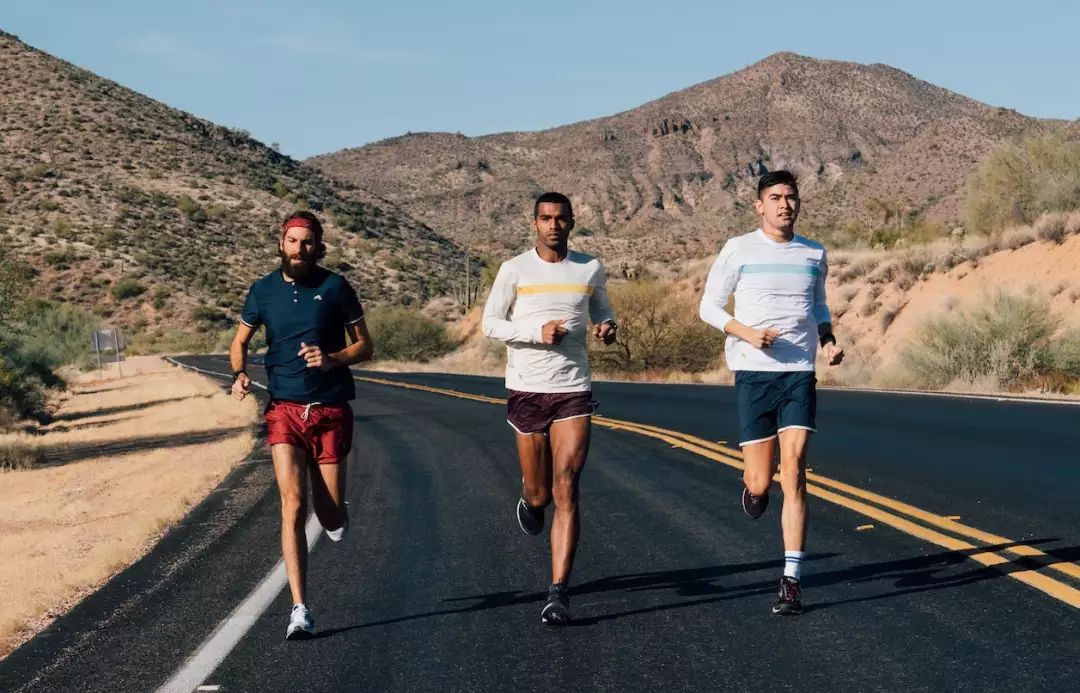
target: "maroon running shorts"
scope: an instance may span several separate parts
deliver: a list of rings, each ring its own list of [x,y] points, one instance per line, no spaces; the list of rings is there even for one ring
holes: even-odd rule
[[[546,433],[553,422],[592,415],[597,407],[590,392],[542,393],[511,390],[507,401],[508,423],[520,434]]]
[[[267,440],[269,445],[286,444],[305,449],[313,460],[320,464],[330,464],[339,462],[347,456],[351,448],[353,429],[353,413],[348,403],[322,404],[305,404],[284,400],[271,400],[265,411],[264,417],[267,424]]]

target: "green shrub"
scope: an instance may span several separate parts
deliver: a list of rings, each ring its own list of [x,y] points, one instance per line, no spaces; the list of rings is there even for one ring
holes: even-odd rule
[[[145,292],[146,288],[135,280],[130,278],[124,278],[117,282],[112,288],[112,292],[115,298],[119,300],[123,300],[139,296]]]
[[[71,249],[65,248],[60,250],[50,251],[46,251],[43,256],[46,263],[57,269],[69,269],[71,265],[77,259],[75,254]]]
[[[154,291],[152,305],[156,310],[160,310],[164,308],[167,300],[171,295],[169,290],[164,287],[159,287]]]
[[[77,365],[83,367],[90,366],[90,333],[98,327],[99,321],[92,315],[70,304],[59,304],[33,299],[29,304],[23,322],[25,328],[19,340],[20,350],[42,354],[42,360],[53,368],[63,365]]]
[[[179,197],[176,202],[177,209],[187,216],[188,219],[195,222],[203,222],[207,220],[207,214],[199,204],[189,196],[185,194]]]
[[[2,443],[0,447],[0,471],[29,469],[40,464],[44,461],[44,452],[39,448],[16,443]]]
[[[0,338],[0,427],[8,425],[15,419],[30,416],[42,417],[45,413],[45,389],[63,386],[63,380],[54,372],[59,366],[67,364],[89,365],[89,334],[97,324],[93,317],[70,305],[60,305],[34,299],[20,307],[18,323],[12,323]]]
[[[1059,134],[1028,138],[1019,144],[1007,143],[994,150],[969,176],[966,182],[967,194],[965,217],[967,225],[977,231],[988,232],[1000,230],[1010,225],[1031,224],[1043,213],[1071,211],[1080,207],[1080,141],[1069,140]]]
[[[379,308],[371,312],[366,321],[374,343],[377,357],[381,359],[425,362],[438,357],[452,350],[455,345],[447,333],[445,326],[417,310],[399,307]]]
[[[215,344],[219,341],[219,333],[215,331],[203,331],[195,333],[172,329],[155,332],[143,332],[132,335],[128,351],[131,355],[157,353],[184,353],[203,354],[213,352]]]
[[[598,369],[611,371],[634,372],[655,369],[695,372],[705,371],[720,365],[724,341],[723,335],[700,320],[697,315],[697,302],[674,294],[670,285],[652,279],[641,281],[615,284],[611,286],[609,292],[619,325],[617,340],[611,345],[594,347],[590,357]]]
[[[956,314],[929,320],[918,329],[913,341],[902,353],[902,361],[919,387],[937,389],[953,384],[981,385],[992,389],[1013,390],[1029,387],[1061,391],[1080,378],[1080,333],[1057,334],[1059,321],[1053,314],[1047,301],[1041,297],[1013,295],[999,292]]]

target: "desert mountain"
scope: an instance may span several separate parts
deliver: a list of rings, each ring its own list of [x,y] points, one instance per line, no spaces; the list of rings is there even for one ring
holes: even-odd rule
[[[231,324],[250,282],[275,266],[277,229],[286,212],[302,206],[321,214],[327,224],[328,262],[347,274],[366,302],[419,304],[450,291],[462,275],[460,247],[385,200],[352,185],[333,186],[321,172],[282,155],[240,131],[222,127],[169,107],[26,45],[13,36],[0,32],[0,232],[6,237],[1,252],[25,259],[38,273],[28,292],[37,297],[76,303],[129,328],[159,337],[167,330],[197,332]]]
[[[864,229],[916,221],[952,225],[960,219],[964,177],[978,160],[1004,139],[1061,128],[1061,122],[1029,118],[1009,109],[992,107],[927,83],[892,67],[815,59],[782,52],[732,74],[685,89],[621,114],[538,132],[514,132],[472,138],[450,133],[415,133],[308,160],[334,177],[372,190],[445,235],[501,254],[521,246],[526,233],[532,195],[547,189],[566,191],[574,201],[583,244],[620,260],[669,260],[713,253],[721,239],[754,223],[749,210],[756,176],[768,169],[789,168],[799,173],[804,201],[803,231],[856,225]]]

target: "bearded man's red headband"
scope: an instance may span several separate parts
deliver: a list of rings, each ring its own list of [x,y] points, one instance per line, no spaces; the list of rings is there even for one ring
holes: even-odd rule
[[[282,239],[290,228],[305,228],[313,231],[315,236],[316,241],[321,241],[321,229],[316,223],[309,219],[302,217],[288,219],[283,225],[282,232]]]

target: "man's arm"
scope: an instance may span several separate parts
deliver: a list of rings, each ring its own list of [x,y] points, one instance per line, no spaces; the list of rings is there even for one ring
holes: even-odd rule
[[[538,320],[519,320],[515,321],[508,319],[511,308],[516,298],[517,285],[513,270],[505,262],[500,268],[485,304],[482,322],[482,332],[487,337],[508,343],[549,344],[558,343],[567,332],[566,328],[562,326],[566,320],[555,320],[545,323]]]
[[[727,303],[735,289],[738,281],[738,268],[733,258],[733,250],[729,241],[720,252],[709,273],[699,307],[699,315],[703,321],[758,348],[766,348],[779,337],[780,333],[772,328],[753,329],[737,321],[726,309]]]
[[[843,350],[837,345],[831,321],[831,314],[827,306],[826,293],[826,283],[828,268],[826,255],[823,253],[821,269],[815,280],[813,313],[818,326],[818,333],[819,343],[823,350],[824,355],[829,365],[837,365],[843,360],[844,354]]]
[[[606,286],[606,276],[602,265],[598,271],[599,281],[595,286],[589,300],[590,319],[594,326],[594,336],[605,344],[608,345],[614,342],[617,336],[617,326],[613,309],[610,302]]]
[[[322,352],[320,347],[316,345],[309,346],[302,342],[298,355],[305,360],[308,368],[315,368],[325,371],[341,367],[347,367],[351,365],[371,358],[374,351],[373,342],[371,338],[364,319],[361,318],[345,326],[345,331],[352,343],[338,352],[326,353]]]
[[[241,321],[230,347],[230,363],[235,376],[232,388],[232,393],[238,400],[242,400],[250,391],[251,380],[246,371],[246,362],[249,343],[254,335],[256,328]]]
[[[374,345],[364,319],[358,321],[346,326],[346,332],[350,340],[351,344],[341,351],[331,354],[331,358],[346,367],[373,358]]]
[[[298,355],[305,360],[307,368],[315,368],[326,371],[336,368],[347,367],[358,362],[371,359],[374,351],[373,341],[367,328],[362,305],[355,290],[347,280],[341,277],[343,285],[339,295],[340,305],[339,317],[344,324],[344,329],[351,343],[336,352],[324,353],[318,345],[307,346],[303,341]]]

